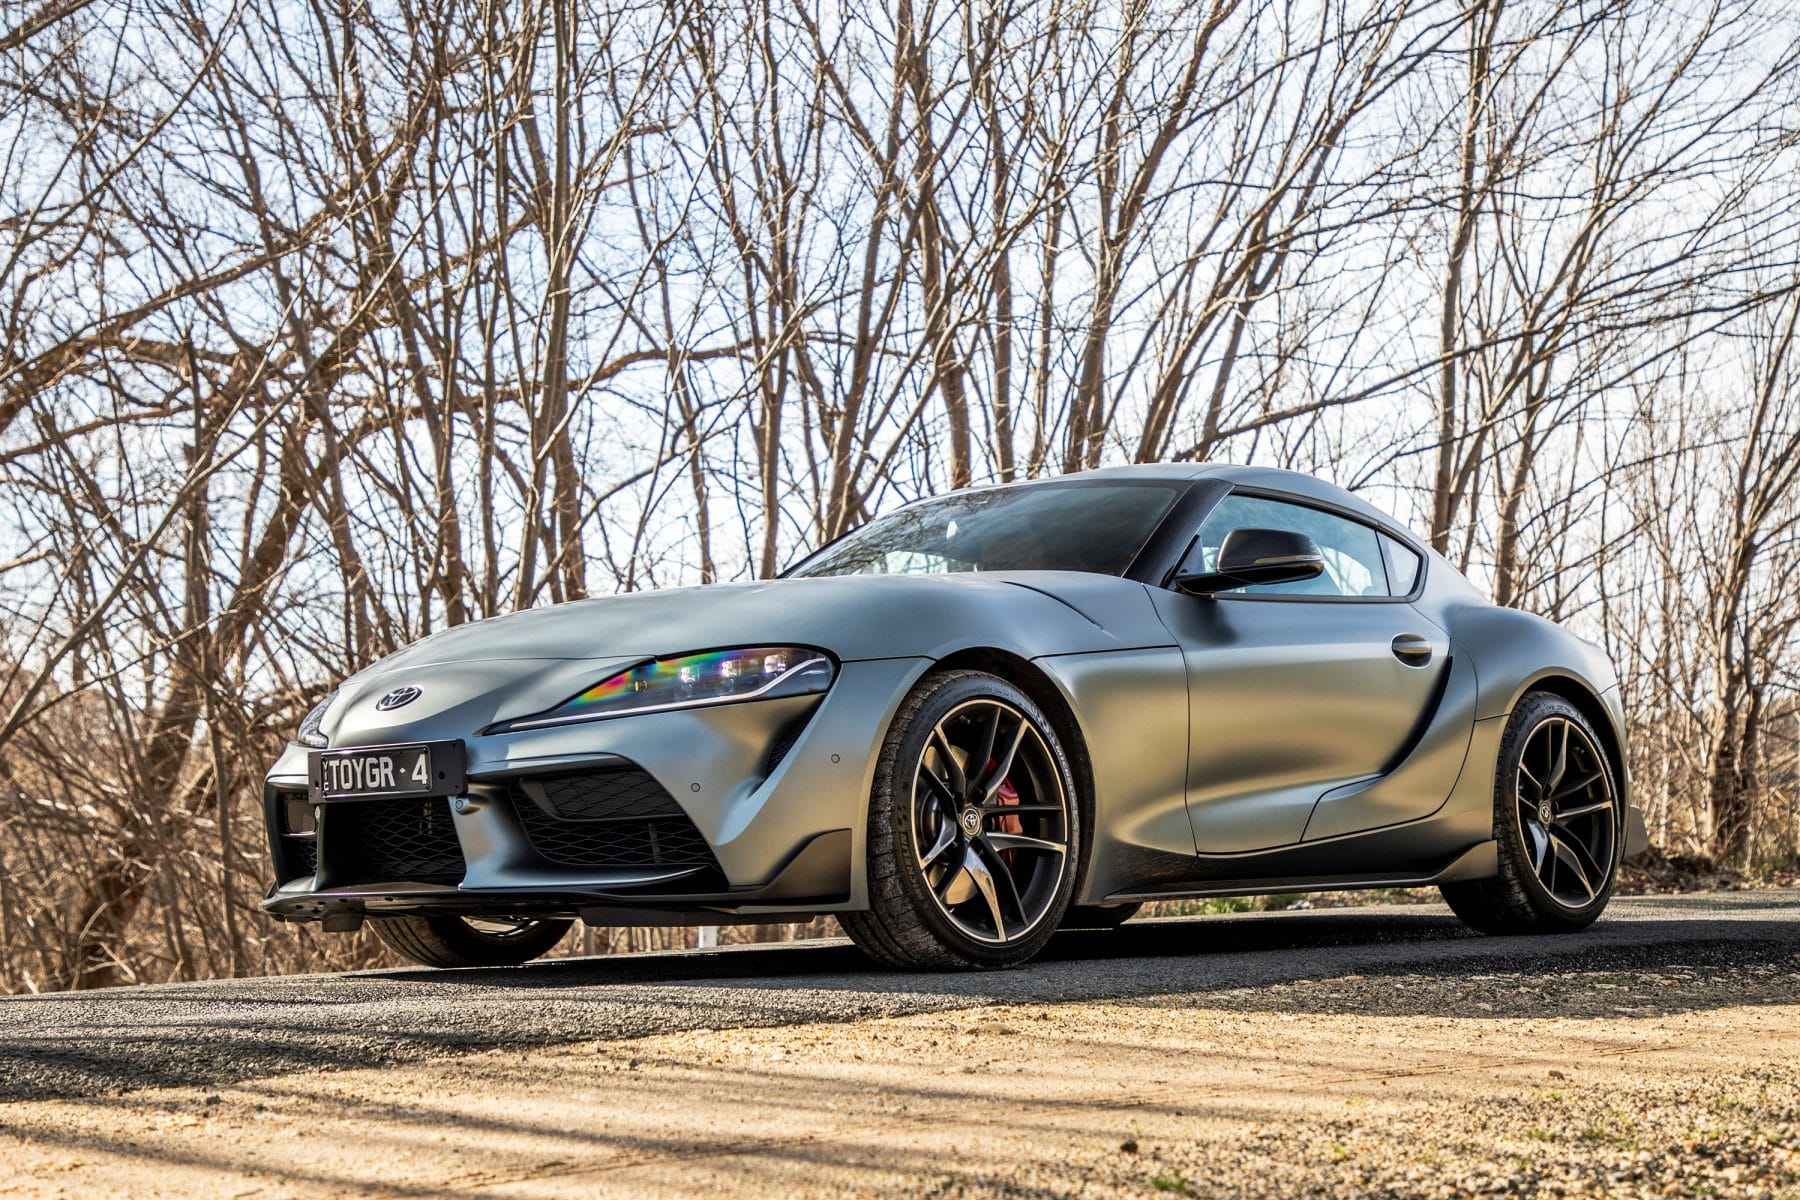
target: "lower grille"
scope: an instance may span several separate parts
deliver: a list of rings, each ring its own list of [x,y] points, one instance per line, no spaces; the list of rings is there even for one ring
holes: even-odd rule
[[[316,875],[317,871],[317,853],[316,838],[312,836],[293,836],[285,843],[295,879]]]
[[[716,860],[703,836],[672,797],[653,777],[635,765],[605,770],[521,780],[513,797],[521,824],[534,849],[547,860],[563,866],[605,868],[680,867],[717,867]]]
[[[682,816],[682,811],[671,796],[648,772],[636,767],[543,777],[522,781],[523,788],[536,799],[539,794],[557,816],[569,821],[595,821],[615,819],[640,819],[664,816]]]
[[[549,861],[567,866],[624,868],[678,866],[711,867],[717,864],[703,836],[685,816],[648,820],[613,820],[598,822],[563,821],[545,814],[527,799],[518,806],[522,825],[535,850]]]
[[[366,801],[332,806],[330,839],[334,847],[352,847],[359,874],[367,882],[402,881],[448,884],[459,884],[465,872],[465,864],[447,800],[441,797],[405,800]]]

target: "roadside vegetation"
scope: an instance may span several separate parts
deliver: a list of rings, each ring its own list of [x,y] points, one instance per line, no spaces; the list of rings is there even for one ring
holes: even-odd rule
[[[31,991],[365,965],[382,960],[368,937],[326,938],[264,920],[260,772],[333,679],[433,630],[514,609],[630,589],[765,576],[877,511],[947,488],[1140,460],[1243,460],[1318,472],[1395,510],[1501,601],[1548,614],[1602,643],[1618,664],[1634,729],[1637,793],[1661,848],[1739,872],[1783,869],[1800,848],[1800,402],[1794,398],[1800,262],[1800,14],[1777,0],[1335,0],[1299,7],[1260,0],[701,6],[596,0],[238,3],[233,0],[43,0],[0,17],[0,991]],[[572,949],[640,948],[689,934],[643,930],[573,942]]]

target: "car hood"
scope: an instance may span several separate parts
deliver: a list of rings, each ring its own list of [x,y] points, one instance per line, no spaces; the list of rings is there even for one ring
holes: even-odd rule
[[[414,643],[375,665],[383,672],[439,664],[525,659],[644,659],[733,646],[791,644],[824,648],[842,659],[935,655],[964,643],[969,634],[1032,642],[1038,654],[1118,647],[1133,639],[1128,631],[1147,626],[1160,632],[1143,585],[1112,577],[1063,572],[1008,572],[977,575],[861,576],[779,580],[641,592],[567,603],[455,626]]]
[[[992,647],[1028,658],[1169,643],[1143,585],[1114,577],[1062,572],[1010,572],[935,576],[863,576],[781,580],[643,592],[560,604],[452,627],[406,647],[345,681],[325,721],[325,731],[335,744],[348,735],[358,744],[416,736],[422,726],[471,730],[547,710],[624,668],[647,659],[736,646],[793,645],[821,648],[841,660],[909,657],[938,658],[972,646]],[[382,696],[403,685],[421,689],[418,698],[388,713],[376,707]]]

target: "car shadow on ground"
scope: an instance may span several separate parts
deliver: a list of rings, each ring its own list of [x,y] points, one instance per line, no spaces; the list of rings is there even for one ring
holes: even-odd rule
[[[1011,971],[955,973],[899,972],[875,966],[844,941],[742,946],[713,951],[548,960],[517,969],[444,972],[400,970],[357,978],[550,992],[568,989],[628,990],[647,985],[702,988],[844,991],[905,1001],[925,996],[974,1003],[1143,997],[1168,992],[1204,998],[1209,1007],[1343,1012],[1364,1003],[1371,1011],[1449,1015],[1615,1015],[1633,1008],[1627,993],[1649,985],[1645,1013],[1743,1002],[1800,1002],[1800,922],[1781,918],[1636,919],[1616,932],[1603,925],[1584,935],[1484,938],[1441,912],[1350,911],[1153,919],[1110,930],[1061,932],[1032,963]],[[1446,1009],[1443,989],[1421,988],[1402,996],[1408,981],[1465,981],[1470,1003]],[[1586,987],[1567,986],[1578,977],[1610,975],[1619,980],[1591,979]],[[1118,963],[1118,969],[1094,970],[1098,963]],[[1752,902],[1736,910],[1763,911]]]
[[[1062,931],[1023,969],[1028,971],[1049,964],[1113,960],[1181,959],[1329,947],[1405,944],[1475,937],[1457,919],[1434,912],[1371,914],[1353,910],[1137,920],[1115,929]],[[455,972],[456,979],[473,985],[528,986],[579,986],[838,976],[853,977],[858,989],[880,990],[886,981],[910,990],[920,980],[1006,980],[1012,971],[966,973],[897,971],[878,966],[842,938],[782,943],[739,944],[710,951],[678,951],[545,959],[523,968],[475,969]],[[400,980],[444,980],[445,972],[402,968],[358,975]]]

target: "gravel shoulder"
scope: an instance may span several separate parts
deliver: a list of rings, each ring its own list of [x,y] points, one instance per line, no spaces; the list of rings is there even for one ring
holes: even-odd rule
[[[1800,1194],[1800,1006],[1768,1002],[1794,997],[1792,967],[1716,981],[1745,1004],[1689,1008],[1704,983],[1657,974],[1568,973],[1553,989],[1597,988],[1647,1015],[1571,1016],[1532,1011],[1547,989],[1533,977],[1485,979],[1506,1016],[1418,1016],[1418,1001],[1459,1002],[1442,978],[1332,978],[1285,986],[1282,997],[1147,997],[1125,1002],[1011,1005],[841,1023],[676,1034],[518,1052],[495,1051],[398,1068],[294,1074],[220,1088],[143,1090],[124,1097],[0,1105],[0,1192],[18,1196],[271,1197],[483,1195],[517,1197],[722,1195],[1157,1196],[1771,1196]],[[1675,1011],[1651,1016],[1670,989],[1689,993]]]
[[[1138,921],[1111,932],[1062,934],[1025,969],[977,974],[912,974],[880,971],[841,941],[736,947],[720,951],[548,960],[515,970],[405,970],[228,981],[0,999],[0,1101],[99,1095],[146,1087],[211,1086],[288,1072],[406,1065],[452,1054],[633,1038],[697,1028],[723,1029],[865,1019],[1003,1003],[1062,1002],[1258,989],[1332,976],[1418,974],[1457,980],[1502,969],[1549,977],[1566,970],[1695,970],[1785,962],[1800,946],[1800,890],[1617,898],[1602,921],[1580,936],[1494,939],[1470,934],[1440,904]],[[1601,998],[1574,998],[1563,1003],[1603,1005]]]
[[[57,1093],[0,1103],[0,1196],[655,1196],[675,1194],[1089,1196],[1800,1195],[1800,895],[1762,894],[1624,903],[1590,938],[1504,941],[1435,934],[1438,918],[1415,910],[1336,924],[1321,914],[1154,923],[1110,945],[1179,944],[1182,951],[1117,958],[1063,946],[1058,959],[1026,970],[973,978],[737,973],[741,964],[635,960],[621,968],[679,1019],[668,1029],[620,1028],[617,1011],[595,1038],[429,1050],[395,1062],[390,1033],[375,1064],[322,1063],[222,1078],[198,1036],[188,1082],[119,1090],[66,1074]],[[459,1000],[497,986],[515,1010],[603,985],[446,982],[440,976],[427,1002],[447,1018]],[[6,1015],[54,1008],[61,1019],[26,1021],[37,1046],[92,1037],[74,1018],[85,999],[7,1003]],[[780,985],[791,995],[789,1020],[709,1001]],[[355,986],[422,987],[408,972],[346,978]],[[1197,951],[1200,934],[1247,943]],[[346,1034],[365,1012],[339,1008]],[[233,983],[217,1005],[246,1003]]]

